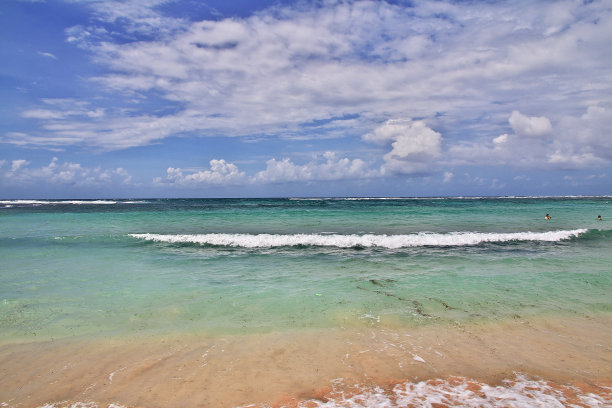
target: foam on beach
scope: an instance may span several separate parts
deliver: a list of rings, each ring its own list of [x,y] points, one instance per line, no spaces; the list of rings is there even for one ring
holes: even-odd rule
[[[272,405],[287,408],[404,408],[431,407],[503,407],[526,408],[540,407],[545,408],[583,407],[596,408],[609,407],[612,402],[612,387],[604,385],[593,385],[581,384],[563,385],[539,379],[530,379],[523,375],[517,373],[513,379],[503,380],[501,385],[491,385],[462,377],[453,377],[417,382],[401,382],[392,387],[370,386],[344,386],[342,378],[334,381],[332,387],[322,390],[316,398],[305,400],[298,400],[287,397],[282,401]],[[271,407],[267,404],[249,404],[239,408],[260,408]]]
[[[312,246],[345,248],[364,247],[377,247],[393,249],[408,247],[435,246],[445,247],[452,246],[470,246],[485,243],[501,243],[515,241],[526,241],[559,242],[586,233],[588,229],[576,229],[542,232],[491,233],[481,232],[463,232],[433,233],[425,232],[401,235],[351,234],[344,235],[338,234],[231,234],[220,233],[200,234],[129,234],[131,237],[148,241],[178,244],[191,244],[251,248],[269,248],[290,246]]]
[[[109,404],[99,404],[95,402],[71,402],[66,401],[62,402],[54,403],[49,403],[36,408],[127,408],[125,406],[113,403]]]

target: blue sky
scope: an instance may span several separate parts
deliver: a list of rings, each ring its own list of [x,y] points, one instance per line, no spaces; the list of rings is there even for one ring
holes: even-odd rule
[[[66,0],[2,0],[0,12],[0,198],[310,196],[566,195],[612,194],[612,2],[608,1],[330,1]]]

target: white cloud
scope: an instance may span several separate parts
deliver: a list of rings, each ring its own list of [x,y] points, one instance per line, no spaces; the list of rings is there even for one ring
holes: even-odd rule
[[[100,118],[104,116],[105,112],[103,108],[88,109],[89,103],[84,101],[79,101],[74,99],[60,98],[48,98],[41,101],[45,104],[45,108],[30,109],[22,111],[21,116],[28,119],[48,120],[46,126],[53,126],[63,119],[67,119],[71,117],[96,118]]]
[[[531,179],[529,176],[523,175],[518,175],[513,178],[514,181],[524,182],[528,182],[532,180]]]
[[[445,153],[447,161],[454,164],[485,164],[550,169],[584,169],[590,167],[599,167],[612,163],[612,140],[609,136],[609,130],[612,126],[612,116],[609,110],[599,106],[590,106],[582,116],[565,116],[560,118],[559,123],[554,127],[547,117],[526,116],[516,110],[512,112],[508,121],[514,132],[510,134],[506,133],[494,138],[490,142],[453,144]]]
[[[75,44],[80,47],[88,49],[102,41],[112,41],[116,39],[123,42],[127,40],[136,41],[142,40],[142,36],[147,36],[153,38],[163,38],[177,31],[181,30],[186,23],[183,19],[164,16],[160,10],[160,6],[178,1],[175,0],[68,0],[75,3],[85,3],[93,13],[92,25],[85,26],[81,25],[70,27],[65,30],[67,42]],[[105,24],[110,25],[111,29],[106,29]]]
[[[513,130],[520,136],[537,137],[548,136],[552,131],[552,126],[550,120],[545,117],[529,117],[520,113],[521,112],[514,110],[509,118],[509,122]]]
[[[603,166],[612,162],[612,139],[609,135],[609,130],[612,126],[612,116],[609,110],[599,106],[590,106],[585,113],[580,116],[567,116],[561,117],[557,126],[553,127],[550,121],[545,117],[528,117],[517,111],[513,112],[509,121],[515,133],[510,135],[506,134],[493,139],[494,149],[489,151],[493,160],[497,160],[502,163],[544,168],[579,169]]]
[[[512,124],[515,133],[536,137],[550,135],[550,122],[586,104],[612,105],[609,70],[612,54],[604,41],[612,35],[612,11],[600,0],[586,4],[572,1],[542,2],[535,4],[418,2],[410,7],[374,1],[325,2],[316,7],[275,7],[246,18],[191,22],[162,15],[160,6],[164,1],[93,1],[86,3],[96,11],[97,24],[67,29],[67,40],[88,48],[98,63],[110,70],[94,79],[113,93],[133,100],[135,94],[146,100],[149,91],[183,108],[158,117],[136,110],[106,112],[105,121],[91,121],[84,115],[64,115],[56,111],[43,112],[34,106],[26,112],[46,123],[28,142],[35,144],[56,136],[54,145],[81,144],[116,149],[149,144],[170,136],[187,132],[232,136],[306,132],[301,124],[351,114],[360,115],[351,128],[366,134],[381,120],[396,117],[432,118],[439,112],[445,113],[437,119],[446,128],[455,128],[488,117],[487,129],[502,129],[506,124],[495,119],[506,113],[509,102],[516,103]],[[116,32],[104,28],[110,22],[128,37],[115,41]],[[150,35],[150,40],[129,41],[133,33]],[[542,116],[528,117],[517,112],[534,112],[543,106]],[[406,153],[400,141],[396,153]]]
[[[11,163],[11,168],[10,172],[13,173],[17,172],[18,171],[22,168],[28,165],[30,162],[27,161],[23,159],[19,159],[17,160],[13,160]]]
[[[544,169],[578,169],[612,164],[612,113],[612,50],[608,43],[612,35],[612,11],[605,1],[584,2],[570,1],[519,3],[421,1],[410,6],[374,1],[327,1],[297,6],[277,6],[246,17],[193,22],[162,14],[164,0],[88,0],[86,6],[95,10],[87,24],[66,29],[66,41],[87,50],[100,69],[90,78],[101,94],[89,100],[47,99],[22,109],[21,116],[39,127],[0,134],[0,142],[57,149],[74,146],[111,150],[158,143],[165,138],[179,135],[278,137],[286,140],[343,137],[349,142],[341,158],[330,152],[305,161],[271,152],[263,170],[250,175],[225,160],[213,160],[206,169],[168,168],[164,177],[155,179],[156,184],[184,186],[300,182],[438,173],[445,184],[454,180],[454,173],[442,171],[457,165],[498,165]],[[124,169],[89,169],[77,164],[52,162],[47,168],[31,169],[25,161],[16,168],[13,179],[45,177],[55,183],[132,181]],[[314,139],[307,147],[315,152],[331,148]],[[499,187],[500,182],[481,179],[474,181]]]
[[[399,160],[424,161],[439,156],[442,138],[441,134],[431,129],[423,121],[416,121],[406,126],[402,134],[397,135],[392,144],[392,150],[385,156],[385,160]]]
[[[253,184],[322,181],[364,178],[374,177],[376,173],[368,169],[366,163],[359,159],[338,158],[334,152],[327,152],[320,156],[315,157],[309,162],[299,165],[287,158],[281,160],[271,159],[266,162],[266,168],[252,176],[247,176],[245,172],[239,170],[237,166],[222,159],[210,160],[210,170],[192,170],[169,167],[166,172],[166,177],[154,179],[154,183],[160,185],[172,184],[178,186]]]
[[[507,134],[503,134],[493,139],[493,143],[496,145],[502,145],[508,142],[509,135]]]
[[[229,163],[222,159],[214,159],[209,162],[210,166],[210,170],[205,170],[193,171],[187,174],[185,170],[171,167],[167,169],[167,174],[165,178],[156,178],[154,181],[155,184],[171,184],[183,186],[192,186],[202,184],[224,185],[233,184],[241,184],[247,181],[245,173],[239,170],[235,164]]]
[[[44,57],[56,60],[59,59],[53,54],[48,52],[44,52],[38,51],[38,54]]]
[[[559,136],[555,139],[548,157],[549,163],[564,168],[584,168],[612,163],[612,137],[610,137],[610,129],[612,129],[612,110],[599,106],[590,106],[584,114],[579,117],[569,116],[562,118],[559,128]]]
[[[412,119],[391,119],[374,129],[374,131],[363,136],[363,139],[367,141],[383,145],[393,142],[402,136],[412,127],[413,123]]]
[[[33,119],[60,119],[65,117],[65,113],[61,111],[56,111],[45,109],[31,109],[29,110],[23,111],[21,116],[24,118]]]
[[[286,158],[282,160],[271,159],[266,162],[266,169],[258,173],[253,177],[252,181],[258,183],[274,183],[334,180],[364,178],[372,177],[374,173],[368,169],[366,163],[360,159],[338,158],[334,152],[327,152],[322,156],[325,160],[321,161],[318,157],[311,161],[302,165],[296,165],[290,159]]]
[[[433,130],[422,121],[415,121],[408,119],[389,120],[378,127],[372,132],[363,136],[363,140],[381,144],[390,144],[392,150],[383,156],[385,163],[381,169],[382,174],[389,172],[412,173],[430,172],[433,168],[429,166],[440,156],[442,137],[440,133]]]
[[[308,172],[307,168],[297,166],[288,158],[281,160],[271,159],[266,162],[266,170],[259,172],[255,177],[255,179],[261,182],[289,182],[302,180],[306,180],[310,175]]]
[[[602,165],[606,163],[603,161],[594,154],[589,152],[580,152],[556,150],[549,154],[547,158],[549,163],[565,169],[577,169],[589,167],[595,165]]]
[[[104,170],[100,168],[93,169],[85,167],[78,163],[65,162],[61,163],[55,156],[47,166],[36,168],[32,168],[29,161],[22,159],[12,160],[10,169],[6,171],[0,171],[0,184],[5,185],[39,184],[46,185],[52,184],[82,186],[98,186],[104,184],[112,184],[116,183],[129,184],[131,181],[131,177],[128,172],[121,168]]]
[[[98,178],[100,182],[108,183],[113,182],[116,177],[120,179],[120,183],[124,185],[129,185],[132,181],[132,176],[124,169],[119,167],[115,169],[108,169],[106,170],[96,169],[99,173]]]

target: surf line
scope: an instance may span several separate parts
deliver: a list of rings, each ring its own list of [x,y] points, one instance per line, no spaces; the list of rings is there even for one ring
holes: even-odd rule
[[[153,234],[147,233],[127,234],[131,237],[148,241],[176,244],[189,243],[193,244],[250,248],[265,248],[311,246],[349,248],[369,248],[378,247],[392,249],[435,246],[444,247],[455,247],[479,245],[485,243],[499,243],[517,241],[535,241],[556,242],[575,237],[587,232],[587,229],[577,229],[542,232],[517,232],[513,233],[465,232],[434,233],[424,232],[409,234],[392,235],[380,234],[351,234],[345,235],[335,234],[331,235],[315,234],[241,234],[216,233],[196,234]]]

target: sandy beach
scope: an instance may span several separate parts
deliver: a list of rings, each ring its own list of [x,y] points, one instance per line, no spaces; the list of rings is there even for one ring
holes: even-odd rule
[[[603,402],[612,403],[612,314],[588,317],[517,320],[495,323],[409,328],[338,329],[282,332],[214,337],[193,334],[171,337],[88,339],[76,339],[1,345],[0,350],[0,404],[11,407],[61,407],[79,403],[89,406],[159,407],[316,406],[339,399],[337,406],[368,406],[364,405],[343,405],[351,395],[358,395],[362,400],[375,391],[377,397],[396,401],[398,384],[406,391],[416,385],[429,386],[429,394],[451,387],[473,391],[485,398],[482,387],[509,386],[504,380],[540,380],[537,384],[558,392],[581,406],[604,406]],[[447,403],[453,400],[447,391]]]

